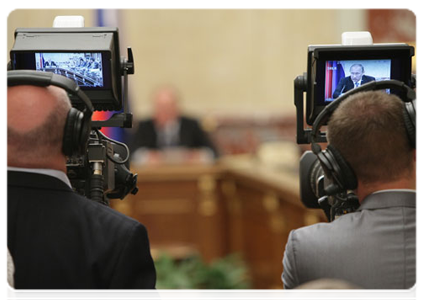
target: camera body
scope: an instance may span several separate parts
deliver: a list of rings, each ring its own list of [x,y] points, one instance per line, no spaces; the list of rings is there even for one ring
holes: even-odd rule
[[[129,193],[135,194],[138,190],[136,186],[137,180],[137,175],[130,172],[128,159],[129,151],[125,144],[110,139],[97,130],[91,130],[87,145],[87,151],[85,155],[69,157],[67,161],[67,174],[73,188],[78,193],[103,204],[109,205],[109,200],[118,198],[122,199]]]
[[[306,121],[308,125],[312,125],[316,118],[328,104],[347,91],[345,84],[340,92],[338,96],[336,92],[337,86],[341,79],[351,77],[350,73],[351,67],[361,65],[363,68],[362,75],[375,81],[392,80],[397,80],[411,87],[411,58],[414,54],[414,47],[404,44],[376,44],[372,45],[342,45],[308,46],[308,54],[306,100]]]
[[[326,125],[331,115],[341,102],[353,94],[361,91],[376,90],[384,90],[388,93],[397,94],[404,102],[406,115],[410,107],[412,120],[415,125],[415,93],[412,89],[415,85],[415,78],[411,73],[411,59],[414,54],[414,47],[404,44],[374,44],[370,45],[323,45],[309,46],[307,54],[307,73],[297,77],[294,81],[295,99],[297,118],[297,144],[311,144],[312,151],[306,151],[300,159],[300,195],[302,203],[309,208],[322,208],[330,222],[338,216],[355,210],[360,205],[353,191],[355,184],[355,173],[347,168],[344,161],[338,162],[341,156],[330,148],[322,150],[318,143],[327,143],[326,134],[322,129]],[[358,75],[362,86],[353,85]],[[306,96],[306,106],[304,109],[304,92]],[[354,179],[346,183],[343,178]]]
[[[19,84],[30,84],[39,85],[38,80],[44,81],[43,85],[53,84],[62,87],[76,85],[77,94],[67,89],[75,117],[69,116],[65,127],[64,152],[68,157],[67,162],[67,174],[74,190],[92,200],[108,205],[109,199],[118,198],[122,199],[129,193],[136,193],[137,175],[129,172],[129,150],[126,144],[110,139],[99,130],[104,127],[111,127],[132,128],[132,114],[127,112],[127,75],[135,73],[132,52],[128,47],[128,60],[120,56],[119,45],[118,29],[109,27],[81,28],[74,27],[70,28],[62,28],[20,28],[15,30],[15,42],[10,54],[10,60],[8,68],[12,70],[29,70],[30,75],[21,83],[14,79]],[[92,111],[105,111],[124,111],[120,113],[115,113],[109,120],[101,121],[91,121]],[[85,138],[74,140],[75,132],[66,132],[71,128],[77,128]],[[21,72],[10,76],[25,77]],[[63,86],[56,83],[64,80]],[[68,142],[72,149],[78,150],[68,150]],[[79,118],[82,123],[78,123]]]
[[[121,59],[119,49],[118,28],[99,27],[87,28],[81,28],[18,28],[15,32],[15,42],[10,52],[11,68],[16,71],[21,69],[55,73],[74,80],[90,99],[96,111],[104,110],[117,111],[122,109]],[[71,96],[72,105],[80,110],[82,104],[77,98]]]

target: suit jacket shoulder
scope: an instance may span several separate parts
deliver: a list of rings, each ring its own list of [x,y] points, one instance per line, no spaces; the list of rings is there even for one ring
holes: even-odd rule
[[[73,289],[138,288],[155,288],[155,269],[150,253],[147,231],[142,224],[110,208],[92,201],[73,192],[66,184],[51,176],[19,172],[8,172],[8,246],[15,263],[15,288]]]
[[[145,119],[138,122],[136,130],[132,137],[130,142],[129,147],[132,153],[139,148],[148,148],[157,149],[157,135],[156,130],[153,119]]]
[[[411,288],[415,282],[415,193],[396,192],[374,194],[365,199],[360,207],[356,212],[344,215],[330,223],[321,223],[294,230],[290,233],[283,260],[284,268],[282,279],[286,288],[294,288],[300,284],[321,278],[331,278],[342,279],[363,288],[383,289],[396,288]]]
[[[344,77],[340,79],[337,85],[335,90],[333,91],[333,95],[332,95],[334,99],[337,98],[343,93],[347,91],[353,87],[353,83],[350,76],[346,77]]]
[[[192,117],[184,115],[185,116],[180,116],[180,118],[179,118],[181,122],[182,123],[189,124],[193,125],[200,126],[199,121],[196,119]]]
[[[35,202],[37,201],[49,203],[57,202],[63,206],[69,205],[73,208],[65,213],[73,213],[75,209],[80,209],[83,211],[77,211],[76,214],[94,214],[98,216],[105,215],[123,226],[132,226],[138,222],[107,206],[95,202],[74,192],[74,191],[63,182],[51,176],[33,173],[9,171],[8,174],[8,193],[12,206],[16,201],[25,202]],[[50,199],[59,194],[61,196],[60,200],[56,199]],[[31,196],[27,198],[23,196]]]
[[[370,81],[375,81],[375,77],[370,76],[366,75],[363,75],[362,77],[362,81],[365,83],[372,82]]]
[[[206,148],[210,149],[216,158],[219,154],[216,147],[210,138],[210,137],[206,131],[204,131],[200,123],[197,119],[186,116],[180,116],[180,139],[181,145],[190,148]]]

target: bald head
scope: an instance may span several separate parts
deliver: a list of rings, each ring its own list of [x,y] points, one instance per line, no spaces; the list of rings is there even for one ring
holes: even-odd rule
[[[32,168],[49,168],[66,170],[65,162],[65,158],[62,152],[62,143],[65,121],[69,110],[71,106],[69,99],[65,91],[57,87],[16,86],[8,88],[8,166]]]
[[[62,99],[64,103],[63,98],[67,97],[65,91],[57,87],[50,86],[52,87],[20,86],[16,86],[8,89],[8,104],[7,108],[8,116],[8,127],[19,132],[27,132],[42,125],[59,103],[58,99]]]
[[[179,115],[178,98],[178,93],[174,88],[170,87],[163,87],[157,90],[156,90],[153,96],[154,113],[155,121],[157,126],[162,127],[171,122],[177,119]]]

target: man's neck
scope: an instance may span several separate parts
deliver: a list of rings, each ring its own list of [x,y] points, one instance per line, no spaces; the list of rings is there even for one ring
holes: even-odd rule
[[[29,169],[48,169],[53,170],[60,171],[66,174],[67,172],[66,166],[65,166],[62,168],[57,166],[51,165],[37,165],[29,164],[31,165],[26,164],[24,165],[8,164],[8,167],[22,168]]]
[[[46,169],[57,170],[62,172],[67,173],[66,164],[66,159],[63,155],[63,157],[59,157],[55,159],[51,158],[47,160],[43,161],[20,161],[14,160],[9,157],[8,160],[8,166],[13,167],[21,168]]]
[[[369,195],[377,191],[383,190],[400,189],[410,189],[415,190],[416,186],[415,177],[405,178],[399,180],[388,182],[381,182],[370,184],[364,184],[359,181],[356,193],[360,203]]]

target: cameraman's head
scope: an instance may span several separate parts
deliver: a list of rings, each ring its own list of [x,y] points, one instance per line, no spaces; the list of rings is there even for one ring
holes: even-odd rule
[[[344,158],[350,165],[356,174],[358,182],[357,195],[361,201],[369,194],[377,190],[405,188],[415,189],[415,151],[411,146],[407,136],[403,113],[403,102],[396,96],[380,92],[371,91],[358,93],[350,97],[340,104],[332,116],[328,124],[328,139],[331,145],[338,149]]]
[[[66,172],[66,158],[62,151],[62,145],[64,130],[67,114],[71,107],[69,99],[66,92],[60,88],[51,86],[47,87],[27,86],[22,86],[8,87],[8,166],[26,168],[35,168],[54,169]]]

